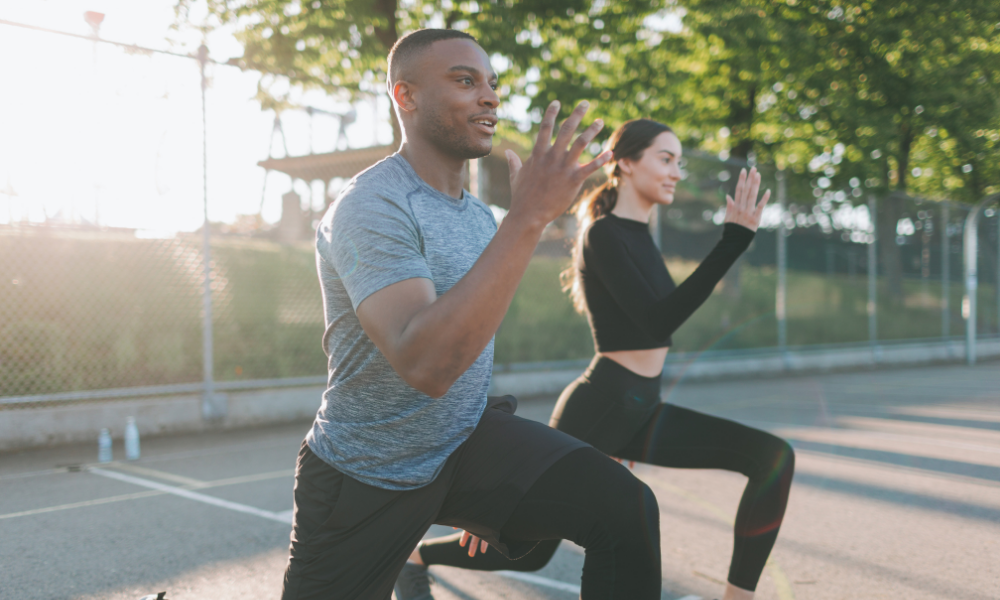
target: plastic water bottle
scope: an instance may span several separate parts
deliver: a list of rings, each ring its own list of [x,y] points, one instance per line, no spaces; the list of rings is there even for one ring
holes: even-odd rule
[[[125,451],[127,460],[136,460],[140,458],[140,441],[138,429],[136,425],[135,418],[130,416],[127,419],[124,435]]]
[[[112,440],[110,432],[108,428],[102,428],[99,435],[98,444],[98,461],[102,463],[112,462]]]

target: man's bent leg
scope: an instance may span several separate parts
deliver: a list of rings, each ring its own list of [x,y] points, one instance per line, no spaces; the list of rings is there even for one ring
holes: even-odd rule
[[[568,539],[585,548],[586,554],[582,579],[581,599],[586,600],[600,598],[630,600],[659,599],[661,592],[661,573],[658,506],[653,492],[624,467],[593,448],[588,447],[576,450],[562,458],[541,475],[523,497],[501,531],[501,540]]]
[[[395,580],[407,557],[431,524],[445,493],[444,486],[431,485],[413,491],[399,492],[379,489],[361,483],[330,467],[303,445],[297,465],[294,496],[295,503],[289,562],[285,573],[282,600],[330,600],[389,600]]]

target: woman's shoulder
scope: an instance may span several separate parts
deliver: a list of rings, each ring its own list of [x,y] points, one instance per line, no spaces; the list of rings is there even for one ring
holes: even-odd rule
[[[588,245],[595,245],[602,246],[610,244],[623,244],[633,235],[632,228],[623,226],[623,220],[610,214],[598,218],[588,225],[583,234],[583,238]]]

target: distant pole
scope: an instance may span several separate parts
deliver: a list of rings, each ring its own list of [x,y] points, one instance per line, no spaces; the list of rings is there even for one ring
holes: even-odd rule
[[[94,81],[97,82],[98,48],[98,44],[100,40],[100,28],[105,16],[103,13],[92,11],[86,11],[84,14],[84,19],[91,28],[93,32],[93,49]],[[97,227],[100,223],[100,186],[96,181],[94,184],[94,200],[95,204],[94,211],[94,222]],[[95,82],[95,91],[97,86]]]
[[[206,93],[207,84],[206,67],[208,60],[208,48],[203,44],[198,48],[197,57],[200,66],[201,84],[201,98],[203,137],[202,141],[203,165],[203,225],[202,248],[204,271],[203,298],[203,384],[202,415],[204,420],[216,420],[225,416],[225,407],[221,405],[216,397],[214,386],[213,333],[212,270],[210,225],[208,207],[207,128],[207,116]]]
[[[986,205],[1000,198],[1000,193],[986,197],[973,207],[966,219],[963,234],[964,265],[965,279],[965,296],[963,300],[963,315],[966,319],[966,358],[969,365],[976,364],[976,335],[978,272],[978,227],[979,215]]]
[[[874,360],[878,362],[877,342],[878,338],[877,330],[877,241],[878,243],[876,212],[877,207],[875,195],[869,193],[868,204],[869,213],[872,229],[872,239],[868,246],[868,301],[867,305],[869,338]]]
[[[995,213],[997,220],[997,259],[996,263],[997,268],[996,277],[994,283],[994,292],[997,305],[997,328],[998,336],[1000,336],[1000,206],[998,206]]]
[[[950,218],[948,201],[943,201],[941,208],[941,238],[942,272],[941,278],[942,290],[942,311],[941,315],[942,323],[942,338],[947,339],[950,335],[950,226],[949,224]]]
[[[781,211],[776,235],[777,263],[777,278],[775,308],[777,324],[778,348],[781,353],[787,352],[787,323],[786,319],[787,269],[787,236],[784,218],[787,208],[787,184],[784,169],[777,171],[777,191],[778,201]]]

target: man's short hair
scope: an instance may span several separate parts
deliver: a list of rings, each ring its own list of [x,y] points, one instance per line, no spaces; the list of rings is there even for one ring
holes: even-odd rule
[[[464,32],[451,29],[421,29],[409,33],[399,38],[390,51],[388,57],[388,77],[387,84],[391,96],[393,84],[401,79],[406,79],[406,69],[420,53],[428,48],[436,41],[451,39],[467,39],[478,43],[474,37]]]

